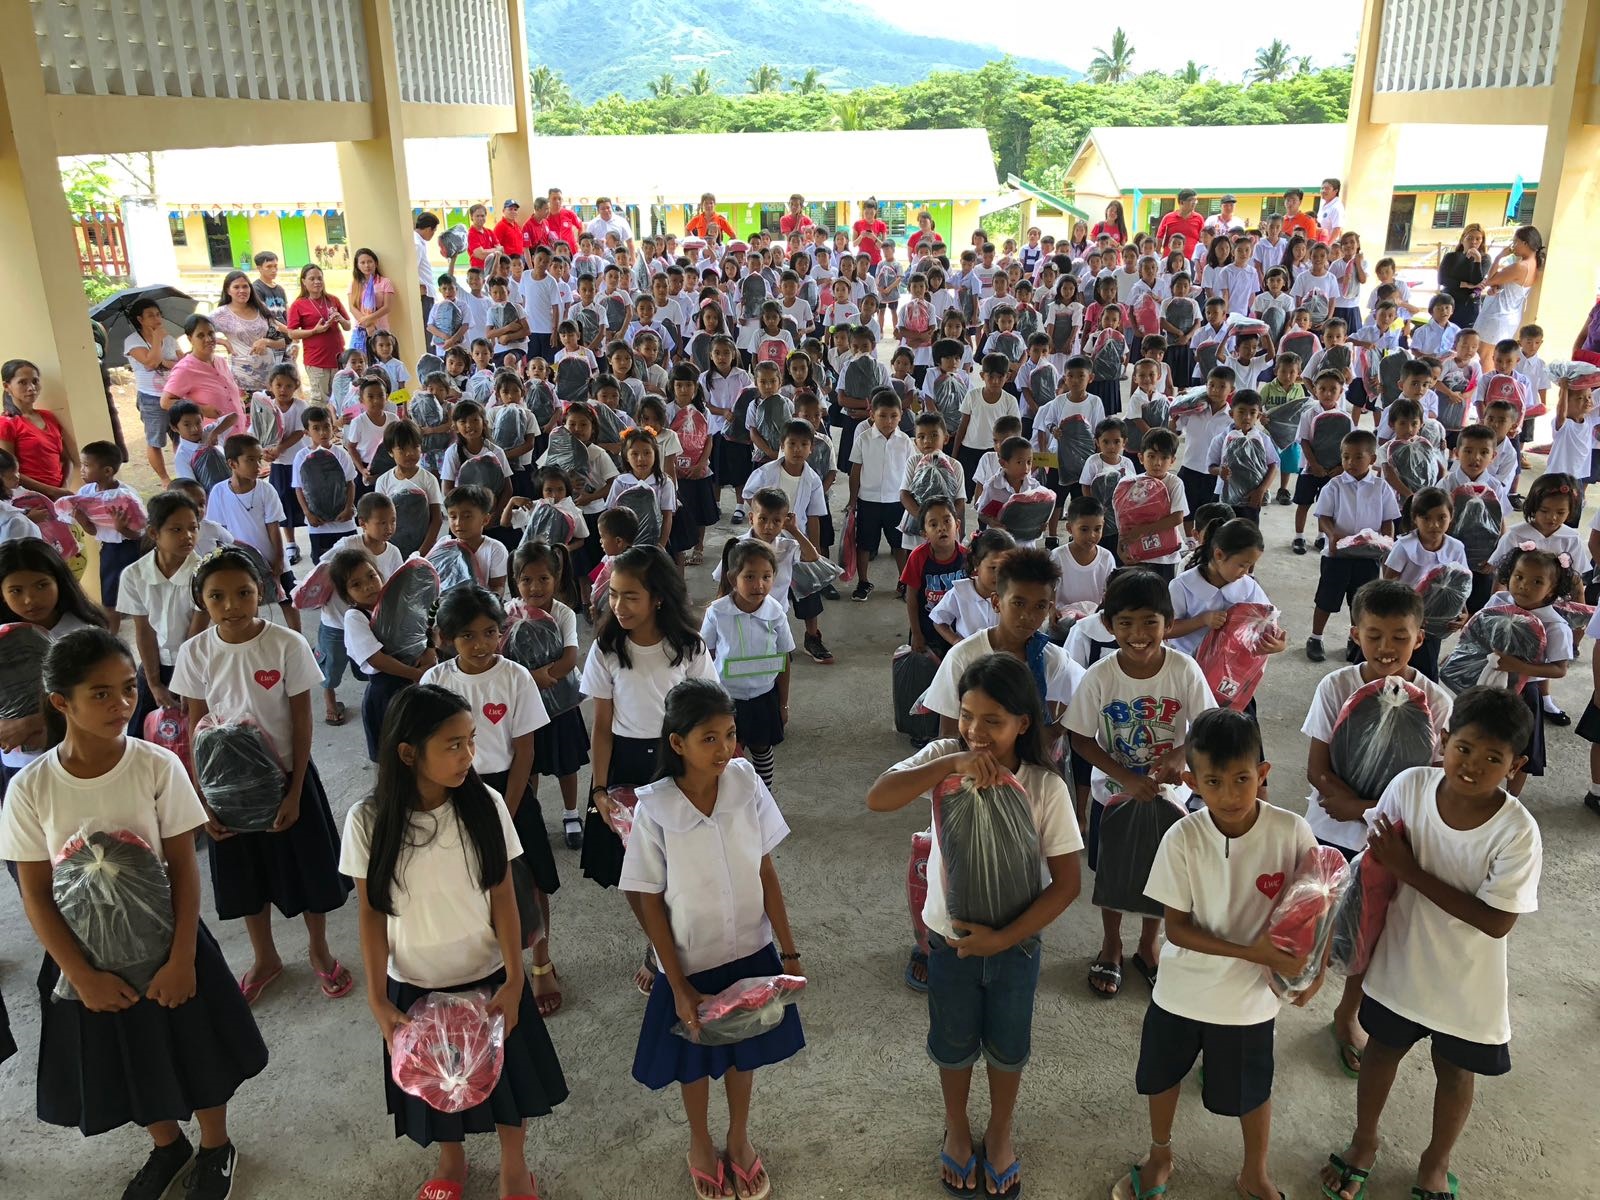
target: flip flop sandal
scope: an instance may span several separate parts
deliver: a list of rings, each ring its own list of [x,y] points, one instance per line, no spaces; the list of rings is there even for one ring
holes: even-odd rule
[[[341,726],[345,723],[346,717],[346,709],[342,702],[337,702],[336,705],[335,713],[331,715],[325,714],[324,721],[325,725],[336,727]]]
[[[1140,1168],[1138,1164],[1134,1164],[1127,1175],[1114,1186],[1111,1193],[1111,1200],[1150,1200],[1167,1192],[1167,1184],[1154,1185],[1148,1188],[1143,1187],[1140,1178]]]
[[[1256,1196],[1245,1189],[1241,1181],[1236,1180],[1236,1191],[1241,1200],[1261,1200],[1261,1198]],[[1278,1200],[1288,1200],[1287,1193],[1280,1190],[1278,1193]]]
[[[918,993],[925,993],[930,989],[926,978],[928,962],[928,956],[919,949],[914,949],[911,953],[905,971],[904,980],[907,987]],[[917,979],[914,968],[919,965],[923,968],[923,978]]]
[[[731,1197],[732,1193],[726,1178],[725,1160],[719,1158],[715,1177],[697,1169],[685,1157],[693,1189],[695,1200],[705,1200],[705,1194],[702,1190],[702,1186],[711,1190],[712,1194],[718,1197]],[[450,1200],[460,1200],[458,1195]]]
[[[1123,974],[1121,964],[1097,958],[1090,966],[1088,978],[1090,990],[1098,997],[1105,1000],[1115,999],[1120,990]],[[1096,979],[1111,985],[1109,989],[1103,989],[1095,986]]]
[[[647,945],[642,961],[640,972],[636,972],[635,979],[635,985],[640,994],[648,997],[652,992],[655,979],[656,969],[653,960],[653,949]],[[642,984],[638,982],[642,974],[649,974],[649,984]]]
[[[518,1194],[504,1198],[504,1200],[540,1200],[538,1189],[537,1179],[530,1173],[530,1181],[532,1190],[530,1192]]]
[[[1346,1162],[1339,1154],[1330,1154],[1327,1161],[1339,1174],[1340,1178],[1337,1187],[1331,1188],[1326,1184],[1322,1184],[1322,1194],[1329,1200],[1346,1200],[1342,1194],[1352,1182],[1359,1185],[1350,1200],[1362,1200],[1366,1192],[1372,1168],[1363,1169],[1355,1167]]]
[[[443,1179],[431,1179],[423,1183],[417,1194],[416,1200],[461,1200],[465,1184]]]
[[[241,977],[239,984],[241,992],[249,1006],[253,1007],[267,988],[281,976],[284,968],[280,965],[277,969],[266,976],[261,978]]]
[[[1459,1195],[1461,1188],[1458,1178],[1447,1171],[1448,1191],[1427,1191],[1418,1186],[1413,1186],[1410,1193],[1411,1200],[1455,1200]]]
[[[541,1018],[547,1018],[555,1014],[562,1007],[563,995],[558,987],[555,991],[542,994],[535,992],[535,1002]],[[556,976],[553,962],[548,962],[542,966],[534,964],[531,969],[532,975],[536,977],[554,976],[558,982],[560,976]]]
[[[729,1155],[727,1162],[734,1175],[734,1192],[738,1200],[765,1200],[771,1193],[771,1179],[764,1171],[761,1158],[758,1154],[749,1169],[742,1169]],[[761,1185],[758,1189],[753,1181],[758,1177],[762,1179]]]
[[[323,993],[328,999],[339,999],[350,993],[354,986],[353,974],[336,958],[330,972],[323,972],[314,968],[314,973],[321,982],[320,986]],[[337,982],[342,978],[343,983]]]
[[[978,1195],[980,1191],[977,1177],[980,1160],[977,1146],[973,1148],[973,1152],[964,1165],[944,1151],[942,1137],[938,1159],[939,1165],[965,1179],[970,1176],[972,1180],[971,1186],[953,1184],[941,1174],[939,1182],[946,1192],[954,1196],[967,1197]]]
[[[1338,1050],[1338,1061],[1341,1071],[1349,1078],[1358,1080],[1360,1076],[1360,1067],[1362,1052],[1351,1043],[1344,1042],[1339,1036],[1336,1024],[1330,1023],[1328,1028]],[[1350,1064],[1352,1058],[1356,1065],[1354,1069]]]
[[[1152,990],[1156,983],[1159,967],[1148,962],[1136,952],[1131,959],[1134,969]]]
[[[1003,1172],[997,1174],[991,1163],[986,1159],[982,1163],[982,1168],[993,1190],[984,1189],[984,1195],[994,1197],[998,1200],[1017,1200],[1023,1193],[1023,1183],[1020,1177],[1020,1156]]]

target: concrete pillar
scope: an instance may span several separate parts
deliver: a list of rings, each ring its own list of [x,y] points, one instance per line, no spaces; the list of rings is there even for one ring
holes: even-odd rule
[[[390,0],[361,0],[366,32],[368,84],[370,89],[373,136],[367,140],[339,143],[337,148],[352,266],[357,248],[369,248],[377,255],[384,274],[391,280],[397,293],[387,320],[399,343],[400,358],[413,363],[426,347],[420,300],[420,284],[413,239],[413,216],[405,156],[404,128],[395,35]]]
[[[532,215],[533,182],[531,144],[533,133],[533,115],[529,83],[529,72],[523,0],[506,0],[505,7],[511,51],[511,68],[513,76],[513,103],[517,116],[517,127],[514,132],[492,135],[488,141],[488,149],[493,212],[509,197],[519,200],[527,217]]]
[[[1345,209],[1343,228],[1360,233],[1369,263],[1381,257],[1386,239],[1395,177],[1399,128],[1371,121],[1380,36],[1385,0],[1368,0],[1364,6],[1352,78],[1352,89],[1346,126],[1347,141],[1341,191]],[[1306,181],[1306,186],[1314,185],[1316,181]]]
[[[1600,37],[1600,0],[1569,0],[1563,9],[1555,41],[1558,55],[1551,90],[1552,100],[1532,224],[1543,234],[1549,250],[1547,267],[1524,312],[1529,321],[1541,315],[1547,338],[1547,357],[1565,358],[1595,300],[1597,278],[1600,274],[1600,242],[1593,236],[1593,214],[1600,209],[1600,126],[1587,123],[1594,92],[1596,42]]]
[[[110,437],[111,429],[89,320],[69,208],[61,189],[56,149],[36,46],[31,38],[0,38],[0,220],[0,227],[16,232],[0,255],[0,294],[25,302],[11,304],[0,338],[0,359],[26,358],[37,364],[42,376],[41,404],[64,422],[79,443]]]
[[[835,219],[835,228],[849,232],[853,222],[851,214],[851,202],[844,200],[838,200],[835,205],[836,212]]]
[[[1018,237],[1017,239],[1019,248],[1027,244],[1027,231],[1035,223],[1036,201],[1030,196],[1022,201],[1019,207]]]

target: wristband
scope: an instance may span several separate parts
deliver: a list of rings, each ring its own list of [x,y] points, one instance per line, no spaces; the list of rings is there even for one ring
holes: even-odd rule
[[[781,962],[796,962],[800,960],[800,956],[797,951],[792,953],[780,953],[779,957]]]

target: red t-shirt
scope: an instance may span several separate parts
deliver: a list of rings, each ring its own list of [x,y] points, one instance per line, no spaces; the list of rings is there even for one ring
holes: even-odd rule
[[[910,235],[907,244],[908,253],[917,249],[924,240],[928,240],[930,243],[940,241],[940,236],[936,229],[925,230],[919,229]]]
[[[780,217],[780,232],[785,235],[801,230],[813,227],[814,223],[812,219],[803,212],[797,215],[786,212]]]
[[[507,255],[517,257],[522,255],[524,247],[522,231],[516,220],[504,216],[495,226],[492,235],[495,243]]]
[[[1156,236],[1159,245],[1165,247],[1170,236],[1174,234],[1182,234],[1185,238],[1185,253],[1192,252],[1199,243],[1204,224],[1204,217],[1196,210],[1185,216],[1176,210],[1166,214],[1159,223]]]
[[[686,224],[686,234],[704,238],[713,224],[720,230],[726,239],[733,240],[737,235],[730,223],[719,213],[713,213],[708,220],[705,213],[698,213]]]
[[[343,304],[334,296],[325,296],[319,301],[308,297],[298,298],[291,303],[287,311],[285,322],[290,329],[311,329],[321,324],[331,314],[349,317]],[[337,360],[345,345],[344,332],[337,324],[324,332],[300,341],[306,366],[324,369],[337,369]]]
[[[60,487],[65,477],[65,469],[62,462],[63,430],[58,420],[47,410],[36,408],[33,413],[44,421],[42,430],[21,414],[0,418],[0,440],[14,445],[19,474],[52,487]]]
[[[558,213],[552,214],[546,222],[551,245],[557,239],[566,242],[571,252],[576,253],[579,239],[582,229],[580,219],[573,209],[564,208]]]
[[[1309,241],[1318,240],[1319,225],[1316,218],[1305,212],[1300,212],[1291,217],[1285,217],[1283,228],[1285,237],[1292,237],[1297,231]]]
[[[548,221],[535,218],[532,218],[524,225],[522,231],[525,244],[529,250],[541,245],[550,246],[552,239]]]
[[[499,243],[495,232],[487,227],[468,227],[467,243],[470,265],[482,268],[486,254],[498,247]]]
[[[882,257],[879,239],[887,236],[888,230],[887,226],[882,220],[867,221],[863,219],[855,222],[851,229],[857,238],[860,250],[868,255],[871,263],[875,268],[880,263]]]
[[[1095,225],[1090,232],[1089,239],[1091,243],[1095,242],[1102,233],[1109,236],[1114,244],[1120,245],[1126,240],[1122,232],[1114,222],[1101,221]]]

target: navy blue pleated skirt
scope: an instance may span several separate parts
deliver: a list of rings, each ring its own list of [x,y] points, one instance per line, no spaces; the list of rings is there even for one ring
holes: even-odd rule
[[[560,886],[557,868],[531,776],[513,815],[513,823],[522,846],[525,863],[529,869],[537,886],[547,895],[553,894]],[[509,771],[481,774],[483,782],[505,797]]]
[[[706,1078],[719,1079],[731,1068],[746,1071],[784,1061],[798,1052],[806,1045],[797,1007],[788,1006],[778,1027],[736,1044],[711,1046],[699,1045],[671,1032],[678,1022],[674,994],[664,974],[658,972],[646,1005],[632,1073],[637,1081],[657,1091],[675,1082],[683,1085]],[[777,949],[772,944],[749,956],[690,976],[688,981],[703,995],[709,997],[744,979],[783,973]]]
[[[581,768],[589,764],[590,737],[582,716],[581,706],[576,706],[554,716],[549,723],[534,732],[534,772],[538,775],[560,778],[577,774]]]
[[[295,823],[281,833],[263,832],[240,833],[220,841],[208,840],[214,899],[219,919],[228,920],[254,915],[271,903],[283,917],[332,912],[342,906],[353,887],[352,881],[338,872],[340,845],[339,831],[314,763],[308,763],[301,797],[300,814]]]
[[[620,839],[603,818],[593,804],[591,795],[585,818],[584,839],[580,857],[580,866],[585,877],[606,888],[616,887],[626,851]],[[655,781],[660,740],[613,737],[607,785],[639,787]]]
[[[125,1126],[189,1120],[194,1112],[228,1104],[241,1084],[265,1070],[269,1055],[249,1008],[217,943],[203,923],[196,930],[195,996],[171,1010],[147,999],[119,1012],[92,1013],[78,1000],[52,998],[60,969],[47,954],[38,975],[41,1016],[37,1098],[38,1119],[50,1124],[77,1128],[87,1137]]]
[[[496,1126],[519,1126],[528,1118],[545,1116],[568,1097],[568,1089],[554,1048],[537,1008],[529,982],[524,974],[516,1026],[505,1039],[503,1069],[498,1083],[486,1101],[457,1113],[444,1113],[404,1091],[393,1080],[388,1045],[383,1048],[383,1076],[388,1112],[394,1117],[395,1138],[408,1137],[420,1145],[463,1142],[466,1134],[494,1132]],[[506,979],[504,968],[484,979],[453,987],[429,989],[387,978],[388,1000],[403,1013],[431,992],[462,992],[478,990],[494,993]]]

